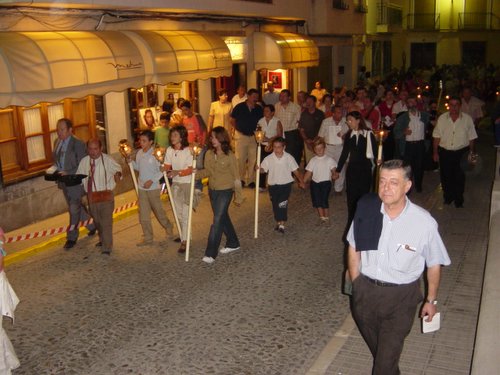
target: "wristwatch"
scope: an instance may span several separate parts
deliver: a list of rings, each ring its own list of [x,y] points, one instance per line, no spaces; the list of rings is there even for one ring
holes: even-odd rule
[[[429,303],[433,305],[437,305],[438,303],[438,301],[434,299],[435,300],[432,300],[426,299],[426,303]]]

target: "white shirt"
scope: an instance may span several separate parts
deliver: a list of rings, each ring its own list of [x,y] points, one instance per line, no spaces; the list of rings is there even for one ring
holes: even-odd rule
[[[471,117],[465,113],[461,113],[455,122],[451,119],[449,112],[447,112],[439,116],[436,126],[433,131],[433,138],[440,138],[439,146],[447,150],[453,151],[462,149],[469,146],[470,141],[476,139],[477,135],[474,124]]]
[[[273,92],[267,91],[263,96],[263,101],[266,105],[270,104],[275,105],[279,100],[279,96],[280,94],[278,92],[274,91]]]
[[[332,116],[324,119],[322,123],[319,131],[318,136],[323,138],[328,145],[342,145],[343,141],[341,137],[338,136],[338,132],[342,135],[346,134],[349,129],[348,125],[344,116],[337,124]]]
[[[278,102],[275,107],[275,115],[280,121],[283,127],[284,132],[288,131],[297,130],[298,128],[298,124],[301,114],[301,110],[300,106],[292,102],[290,102],[285,106]]]
[[[269,185],[281,185],[290,183],[294,181],[291,173],[299,168],[294,158],[288,152],[284,152],[283,156],[279,158],[273,153],[265,158],[264,159],[261,164],[261,168],[268,173],[268,179],[267,181]]]
[[[410,119],[408,127],[412,132],[408,136],[407,134],[405,138],[407,142],[419,141],[424,140],[425,134],[425,124],[421,121],[420,116],[420,112],[417,112],[414,116],[410,111],[409,114],[409,119]]]
[[[179,150],[169,147],[166,151],[164,163],[166,165],[170,165],[173,170],[183,170],[189,167],[192,167],[193,156],[189,147]],[[191,175],[183,176],[176,175],[173,179],[173,183],[190,183],[191,179]]]
[[[392,113],[396,115],[400,113],[400,112],[404,112],[408,110],[406,104],[404,103],[400,100],[394,104],[392,109]]]
[[[482,108],[485,104],[483,101],[473,96],[469,99],[469,102],[467,103],[464,98],[462,98],[461,111],[465,113],[466,113],[472,117],[473,121],[475,121],[478,119],[483,117],[483,113]]]
[[[236,95],[234,95],[231,102],[232,106],[232,108],[234,108],[239,104],[246,101],[247,99],[247,94],[245,94],[241,99],[237,93]]]
[[[277,136],[278,126],[278,124],[279,120],[274,116],[270,119],[269,123],[264,116],[258,121],[257,126],[260,126],[266,138],[270,139]],[[267,140],[266,142],[262,142],[263,145],[268,145],[268,144]]]
[[[213,127],[217,127],[221,126],[227,129],[230,129],[230,116],[232,109],[232,104],[227,102],[222,104],[219,100],[211,103],[209,114],[209,116],[214,116]]]
[[[88,182],[90,175],[92,160],[94,160],[95,164],[94,175],[92,185],[92,191],[94,192],[114,189],[116,185],[114,177],[115,173],[123,171],[121,167],[113,158],[106,154],[102,153],[100,158],[96,159],[92,159],[87,155],[80,162],[76,174],[83,174],[89,176],[82,180],[82,182],[85,192],[88,192]]]
[[[138,188],[141,190],[152,190],[159,189],[160,187],[159,181],[163,174],[160,170],[160,164],[153,154],[153,148],[151,147],[146,153],[142,149],[137,152],[136,157],[134,162],[133,160],[133,166],[135,170],[139,171],[138,184]],[[149,180],[153,181],[152,185],[148,189],[144,187],[144,183]]]
[[[325,181],[331,181],[331,173],[333,169],[337,167],[337,163],[334,159],[326,155],[322,156],[314,156],[309,162],[306,167],[306,170],[312,172],[312,181],[317,183]]]
[[[383,215],[383,228],[376,250],[361,251],[361,264],[360,269],[361,273],[373,279],[398,284],[408,284],[420,278],[425,266],[430,267],[440,264],[448,266],[451,262],[438,231],[438,225],[429,212],[414,204],[406,197],[406,206],[398,217],[391,219],[385,212],[383,204],[380,209]],[[351,225],[347,238],[350,245],[356,248],[353,231],[353,225]]]

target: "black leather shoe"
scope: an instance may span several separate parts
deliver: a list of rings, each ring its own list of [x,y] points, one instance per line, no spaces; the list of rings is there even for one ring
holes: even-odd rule
[[[453,200],[448,199],[444,199],[443,203],[446,205],[450,205],[453,201]]]
[[[102,256],[103,255],[107,255],[109,256],[111,255],[111,251],[107,250],[103,250],[105,251],[101,251]]]
[[[247,187],[253,189],[257,186],[254,184],[256,183],[252,182],[248,184]]]
[[[455,201],[455,207],[458,208],[462,208],[464,207],[463,202],[459,202]]]
[[[102,247],[102,242],[99,242],[95,244],[95,247]]]
[[[95,229],[89,231],[87,235],[90,236],[92,236],[96,234],[97,230],[98,229],[93,228]]]
[[[74,247],[76,243],[76,241],[71,240],[67,240],[64,246],[64,249],[68,250]]]
[[[174,239],[174,242],[180,243],[181,241],[180,237],[178,237]]]

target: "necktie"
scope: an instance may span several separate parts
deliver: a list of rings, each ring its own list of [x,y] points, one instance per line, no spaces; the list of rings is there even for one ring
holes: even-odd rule
[[[90,166],[90,170],[89,177],[87,182],[88,184],[87,189],[87,193],[91,193],[94,180],[95,166],[95,160],[93,159],[91,159]]]

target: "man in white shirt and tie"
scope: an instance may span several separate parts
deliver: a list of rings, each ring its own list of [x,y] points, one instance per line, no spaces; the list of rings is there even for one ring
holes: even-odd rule
[[[95,245],[102,248],[101,254],[110,255],[113,246],[112,227],[113,221],[112,216],[114,209],[114,195],[113,191],[117,182],[122,178],[121,167],[113,158],[102,152],[102,142],[98,139],[90,139],[87,144],[87,151],[88,155],[81,160],[78,168],[77,173],[87,175],[82,182],[83,186],[88,198],[90,212],[96,226],[99,237],[99,242]]]

